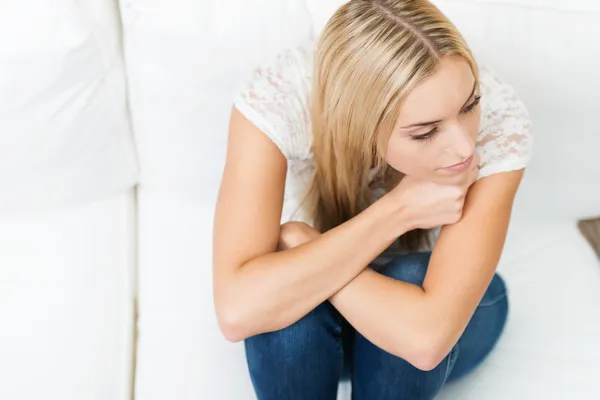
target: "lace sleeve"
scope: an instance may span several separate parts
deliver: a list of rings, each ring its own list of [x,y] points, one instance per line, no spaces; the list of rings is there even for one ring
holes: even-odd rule
[[[310,63],[308,59],[308,49],[300,46],[285,50],[272,59],[262,64],[254,70],[250,79],[240,89],[234,99],[234,106],[249,120],[273,141],[287,159],[304,159],[309,157],[311,140],[309,124],[308,97],[310,86],[307,68]]]
[[[482,98],[482,114],[477,146],[477,150],[481,158],[479,179],[497,173],[521,169],[526,166],[531,156],[533,138],[530,119],[527,109],[518,96],[514,88],[498,79],[489,69],[482,67],[480,75]]]

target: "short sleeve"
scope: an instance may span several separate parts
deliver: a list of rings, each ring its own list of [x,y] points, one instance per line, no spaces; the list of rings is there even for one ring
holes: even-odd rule
[[[528,111],[513,87],[503,82],[487,68],[482,67],[480,73],[482,101],[482,113],[479,133],[476,148],[481,158],[479,179],[496,173],[517,170],[525,168],[531,157],[533,140],[531,121]]]
[[[249,80],[242,85],[234,99],[234,106],[250,121],[263,132],[273,141],[288,160],[295,159],[305,159],[309,157],[312,140],[310,129],[308,100],[311,82],[309,69],[312,65],[309,49],[303,45],[286,50],[255,68]]]

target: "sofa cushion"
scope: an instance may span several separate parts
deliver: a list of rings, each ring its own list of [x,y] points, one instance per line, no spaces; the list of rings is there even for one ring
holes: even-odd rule
[[[131,400],[133,308],[133,286],[131,280],[135,255],[134,219],[135,213],[134,194],[132,189],[115,196],[81,206],[57,209],[48,212],[24,215],[0,216],[0,314],[2,321],[0,336],[0,399],[13,400]]]
[[[303,0],[276,2],[268,0],[247,0],[207,1],[183,0],[176,3],[166,0],[127,0],[121,1],[132,117],[142,172],[142,183],[194,190],[199,198],[206,194],[208,184],[213,190],[218,184],[222,170],[229,117],[236,91],[252,72],[252,67],[271,55],[290,45],[306,38],[311,34],[311,22]]]
[[[477,370],[463,379],[446,386],[439,396],[440,400],[471,400],[542,399],[548,400],[600,398],[600,387],[596,384],[600,371],[600,354],[597,350],[600,333],[600,265],[593,252],[579,233],[575,222],[547,222],[533,225],[512,226],[507,248],[499,269],[507,284],[510,308],[507,326],[496,348]]]
[[[25,1],[3,1],[0,13],[0,193],[0,215],[34,211],[90,201],[109,196],[133,185],[137,179],[137,169],[127,111],[125,84],[120,43],[120,27],[116,4],[110,0],[87,0],[75,2],[71,0],[29,0]]]
[[[139,337],[136,382],[136,400],[161,400],[175,397],[179,400],[205,399],[242,400],[255,398],[245,363],[242,344],[231,344],[224,339],[216,323],[212,294],[211,239],[214,204],[224,162],[229,116],[236,91],[252,72],[252,66],[288,46],[311,36],[311,21],[303,0],[274,2],[270,0],[182,0],[175,3],[169,0],[121,0],[132,115],[143,175],[139,193]]]

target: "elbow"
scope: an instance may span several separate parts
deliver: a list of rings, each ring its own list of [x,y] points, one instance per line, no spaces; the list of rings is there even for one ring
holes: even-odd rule
[[[406,360],[416,368],[423,371],[431,371],[441,364],[449,354],[452,347],[447,345],[447,341],[438,337],[434,337],[430,334],[420,336],[414,343],[412,351],[408,354]]]
[[[434,369],[442,363],[445,359],[446,355],[438,351],[433,350],[429,349],[425,349],[419,353],[414,356],[412,361],[408,360],[414,367],[420,370],[425,371],[430,371]]]
[[[250,329],[244,318],[242,317],[244,314],[239,307],[231,306],[225,307],[217,307],[216,311],[218,324],[220,330],[226,340],[233,343],[241,342],[251,336],[249,333]]]
[[[244,333],[243,329],[234,323],[228,321],[226,322],[221,322],[220,320],[219,325],[220,329],[223,335],[226,340],[232,343],[237,343],[243,341],[248,337]]]

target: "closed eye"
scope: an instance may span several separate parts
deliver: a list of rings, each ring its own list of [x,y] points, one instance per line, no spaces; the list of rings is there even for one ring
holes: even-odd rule
[[[424,141],[426,141],[433,138],[438,131],[439,130],[437,126],[430,131],[426,133],[421,135],[417,135],[411,136],[411,140]]]
[[[461,111],[462,114],[465,114],[472,111],[480,102],[481,98],[481,95],[479,95],[475,97],[474,101],[465,107]]]
[[[437,126],[430,131],[424,134],[411,136],[411,140],[426,141],[431,139],[438,133],[439,129]],[[473,111],[478,104],[480,103],[481,99],[481,95],[477,95],[472,102],[461,110],[461,114],[466,114]]]

